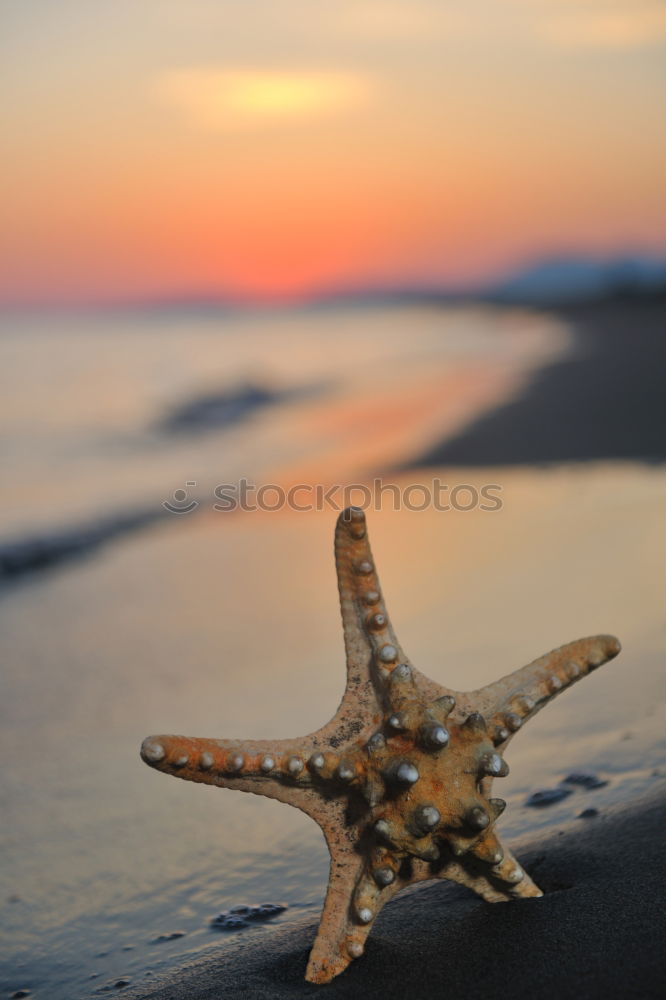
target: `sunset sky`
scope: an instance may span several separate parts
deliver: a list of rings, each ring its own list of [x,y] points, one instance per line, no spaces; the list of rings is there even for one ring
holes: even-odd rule
[[[2,143],[0,301],[7,303],[85,303],[185,296],[287,297],[343,287],[395,283],[473,283],[539,256],[559,252],[666,253],[666,59],[666,2],[660,0],[81,0],[0,0]]]

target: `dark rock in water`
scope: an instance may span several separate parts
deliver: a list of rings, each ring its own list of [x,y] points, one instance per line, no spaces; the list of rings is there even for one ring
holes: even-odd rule
[[[284,904],[263,903],[258,908],[260,918],[261,917],[269,917],[274,916],[285,911],[288,907]]]
[[[595,774],[587,772],[573,772],[563,779],[563,783],[574,785],[590,790],[604,787],[608,784],[607,780],[601,779]]]
[[[286,393],[255,384],[246,384],[223,391],[207,394],[185,403],[174,411],[161,422],[160,429],[168,432],[189,433],[223,428],[240,422],[256,410],[280,402]]]
[[[266,921],[287,910],[286,904],[265,903],[258,905],[236,905],[212,918],[210,924],[214,929],[223,930],[240,930],[249,926],[253,923]]]
[[[175,931],[173,932],[160,934],[155,940],[155,943],[157,943],[174,940],[184,937],[187,933],[184,931]]]
[[[20,989],[12,993],[11,996],[12,1000],[21,1000],[21,998],[26,998],[32,995],[30,989]]]
[[[539,790],[530,795],[525,804],[526,806],[540,808],[552,805],[562,800],[571,794],[571,789],[560,787],[561,788]]]
[[[585,809],[578,814],[578,818],[588,819],[589,818],[593,818],[599,815],[599,810],[593,807]]]
[[[221,931],[241,931],[245,927],[249,927],[250,926],[244,917],[235,917],[230,915],[225,917],[221,912],[220,915],[211,922],[212,926]]]
[[[609,781],[599,778],[595,773],[581,771],[579,772],[572,772],[565,777],[558,788],[537,791],[528,798],[526,805],[533,807],[543,807],[557,803],[571,794],[573,790],[570,786],[588,790],[598,789],[606,786]],[[585,810],[581,815],[586,818],[590,815],[596,815],[596,811]]]
[[[131,980],[128,978],[119,978],[114,984],[114,988],[119,989],[131,984]]]

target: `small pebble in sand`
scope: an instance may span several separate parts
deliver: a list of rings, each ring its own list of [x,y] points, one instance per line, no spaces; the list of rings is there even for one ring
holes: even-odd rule
[[[238,930],[248,927],[252,922],[265,921],[287,910],[286,904],[264,903],[257,905],[236,905],[212,918],[209,924],[216,929],[227,930]]]
[[[114,984],[114,988],[119,989],[124,987],[130,984],[131,980],[128,978],[119,978]]]
[[[218,919],[213,922],[215,926],[219,927],[226,930],[237,930],[249,926],[247,922],[243,917],[230,915],[221,920]]]
[[[562,800],[571,794],[571,789],[560,787],[561,788],[539,790],[531,794],[524,804],[529,807],[541,808],[552,805]]]
[[[590,790],[601,788],[607,785],[608,781],[600,778],[595,774],[588,772],[573,772],[563,779],[563,783],[573,785]]]
[[[598,809],[592,807],[585,809],[578,814],[578,818],[588,819],[589,818],[593,818],[599,815]]]

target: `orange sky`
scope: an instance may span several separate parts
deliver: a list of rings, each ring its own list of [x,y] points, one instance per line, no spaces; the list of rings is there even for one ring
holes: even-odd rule
[[[666,6],[661,0],[472,0],[338,0],[334,5],[302,0],[114,0],[114,4],[92,4],[85,0],[13,0],[2,7],[3,163],[0,302],[89,302],[187,294],[281,296],[362,283],[471,282],[552,251],[666,253],[666,139],[663,127]]]

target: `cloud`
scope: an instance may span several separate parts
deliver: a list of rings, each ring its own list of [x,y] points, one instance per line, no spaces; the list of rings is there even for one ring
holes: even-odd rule
[[[666,5],[660,0],[634,0],[633,4],[621,4],[596,0],[598,2],[559,12],[541,22],[539,32],[542,38],[559,46],[571,48],[586,48],[628,50],[661,44],[666,40]]]
[[[186,114],[192,123],[206,130],[223,130],[261,127],[275,123],[306,122],[362,108],[371,102],[375,86],[372,80],[362,74],[338,71],[318,71],[191,68],[166,72],[159,77],[153,88],[159,99]]]

